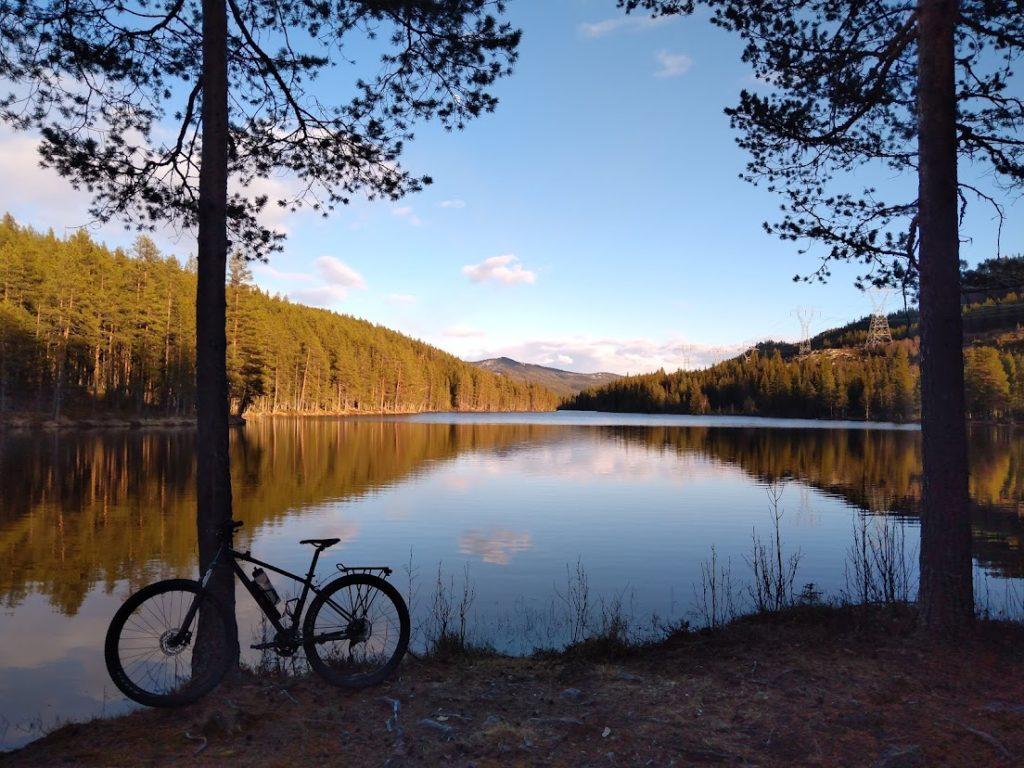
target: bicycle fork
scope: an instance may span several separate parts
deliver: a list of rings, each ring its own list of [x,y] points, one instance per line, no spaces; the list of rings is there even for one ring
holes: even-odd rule
[[[200,592],[196,594],[178,630],[169,640],[171,647],[178,647],[188,642],[192,638],[191,626],[201,606],[202,601],[206,594],[206,589],[223,551],[223,546],[211,562],[200,581]]]

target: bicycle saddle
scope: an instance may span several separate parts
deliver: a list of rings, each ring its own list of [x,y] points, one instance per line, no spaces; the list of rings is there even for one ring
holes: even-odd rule
[[[339,542],[341,538],[327,538],[325,539],[311,539],[301,540],[299,544],[310,544],[322,549],[328,548]]]

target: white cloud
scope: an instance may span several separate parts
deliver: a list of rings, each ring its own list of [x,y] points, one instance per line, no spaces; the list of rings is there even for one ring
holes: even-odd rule
[[[458,199],[452,199],[448,200],[439,201],[438,206],[442,208],[455,209],[462,209],[466,207],[465,201]]]
[[[656,53],[656,58],[659,64],[659,69],[654,73],[656,77],[663,78],[670,78],[680,76],[684,74],[692,67],[693,61],[688,55],[681,53],[676,53],[665,51],[660,51]]]
[[[321,275],[325,281],[335,287],[346,289],[353,288],[365,290],[367,286],[363,277],[355,270],[337,258],[330,256],[323,256],[316,259],[315,263]]]
[[[264,195],[268,198],[265,206],[259,216],[259,220],[261,224],[286,235],[291,234],[291,229],[287,225],[290,218],[298,213],[292,211],[290,205],[280,206],[279,201],[283,200],[287,202],[293,200],[298,192],[298,186],[294,179],[276,176],[271,178],[256,178],[242,189],[233,179],[231,192],[238,192],[252,198]]]
[[[417,297],[411,294],[395,293],[390,293],[387,297],[388,301],[393,304],[413,304],[417,302]]]
[[[293,302],[321,307],[330,307],[345,299],[348,294],[348,289],[338,285],[325,285],[316,287],[295,290],[288,293],[288,298]]]
[[[253,265],[255,270],[268,276],[279,280],[301,282],[308,282],[314,280],[314,276],[307,273],[299,272],[292,272],[279,270],[269,264],[257,263]]]
[[[456,338],[477,338],[485,335],[483,331],[468,325],[460,323],[449,327],[443,332],[445,336]]]
[[[351,289],[365,290],[367,286],[363,277],[354,269],[335,257],[323,256],[316,259],[314,263],[325,284],[289,291],[287,295],[290,300],[300,303],[322,307],[330,307],[347,298]],[[263,265],[260,270],[280,279],[306,283],[315,279],[313,275],[299,272],[285,272]]]
[[[416,214],[411,206],[399,206],[392,209],[392,215],[402,219],[412,226],[419,226],[423,223],[419,216]]]
[[[138,234],[133,230],[126,230],[122,219],[115,219],[106,224],[98,223],[88,211],[92,200],[88,192],[74,189],[70,181],[51,168],[40,167],[39,140],[36,136],[0,127],[0,179],[7,179],[6,183],[0,184],[0,212],[9,212],[21,223],[45,231],[51,227],[59,238],[71,235],[76,230],[85,230],[92,236],[113,246],[130,244]],[[195,249],[195,233],[165,224],[150,234],[164,254],[176,253],[183,260],[182,251],[188,253]]]
[[[659,26],[672,20],[671,16],[657,16],[623,15],[601,20],[596,22],[588,22],[578,25],[581,36],[591,39],[601,38],[620,31],[643,31]]]
[[[63,222],[70,218],[79,220],[82,225],[88,222],[86,210],[89,202],[89,195],[73,189],[69,181],[63,178],[54,170],[41,167],[38,151],[39,141],[33,136],[5,131],[0,134],[0,177],[17,182],[0,185],[0,208],[7,210],[23,209],[30,206],[40,211],[41,217],[63,210],[64,215],[54,220]]]
[[[658,340],[643,338],[622,338],[574,336],[568,337],[531,340],[509,345],[483,345],[477,344],[460,345],[459,354],[467,359],[476,359],[505,356],[524,362],[569,369],[580,372],[647,373],[661,368],[672,371],[682,368],[700,368],[734,356],[745,349],[743,344],[725,345],[712,345],[691,343],[681,339]]]
[[[488,258],[479,264],[463,266],[461,271],[474,282],[483,282],[492,280],[508,285],[520,283],[531,284],[536,281],[536,274],[532,271],[523,268],[518,258],[512,254],[505,254]]]
[[[125,231],[122,219],[103,224],[97,223],[88,211],[92,199],[88,192],[74,189],[68,179],[62,177],[53,169],[40,167],[39,140],[35,135],[13,131],[0,127],[0,179],[17,180],[17,183],[0,184],[0,211],[11,212],[20,222],[44,229],[52,227],[60,237],[75,229],[86,228],[93,236],[101,238],[113,245],[132,241],[135,236],[135,231]],[[286,219],[292,215],[289,209],[278,206],[276,200],[294,195],[295,183],[276,177],[271,179],[256,179],[244,189],[230,189],[254,196],[265,194],[270,198],[259,220],[265,225],[287,234]],[[151,234],[163,252],[192,252],[195,248],[195,231],[167,223]]]

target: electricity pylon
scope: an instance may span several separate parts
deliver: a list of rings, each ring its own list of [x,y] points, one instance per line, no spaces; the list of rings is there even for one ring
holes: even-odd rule
[[[870,317],[868,332],[865,347],[871,349],[884,346],[892,342],[892,337],[885,309],[890,293],[890,289],[880,288],[874,288],[867,291],[872,304],[872,313]]]
[[[811,349],[811,326],[818,317],[819,313],[817,308],[813,307],[797,307],[793,312],[801,327],[800,339],[798,345],[798,354],[803,355],[809,353]]]

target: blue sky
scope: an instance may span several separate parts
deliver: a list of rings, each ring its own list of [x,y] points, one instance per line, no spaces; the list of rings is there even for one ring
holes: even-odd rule
[[[434,186],[397,204],[356,202],[325,221],[303,212],[277,220],[289,233],[284,252],[253,271],[261,287],[389,326],[470,359],[505,354],[527,361],[584,371],[602,369],[622,373],[705,364],[758,337],[794,338],[800,329],[792,313],[796,306],[818,307],[818,329],[864,315],[871,304],[851,283],[856,268],[836,269],[828,286],[793,284],[792,275],[814,270],[816,259],[764,234],[760,222],[775,215],[778,199],[737,179],[745,161],[721,109],[734,103],[741,88],[756,85],[739,58],[737,41],[698,18],[655,21],[622,15],[612,0],[523,0],[511,3],[510,18],[525,30],[516,74],[498,85],[499,109],[452,135],[432,126],[421,127],[405,155],[406,168],[435,177]],[[27,181],[0,190],[0,206],[28,224],[57,229],[85,223],[84,201],[61,181],[34,167],[31,137],[0,135],[0,174]],[[982,214],[969,217],[963,256],[972,262],[994,254],[995,226]],[[1017,205],[1003,234],[1003,251],[1024,251],[1024,230]],[[116,246],[132,238],[109,224],[96,235]],[[186,256],[191,243],[164,239],[168,250]],[[909,184],[909,179],[881,179],[881,187]]]

